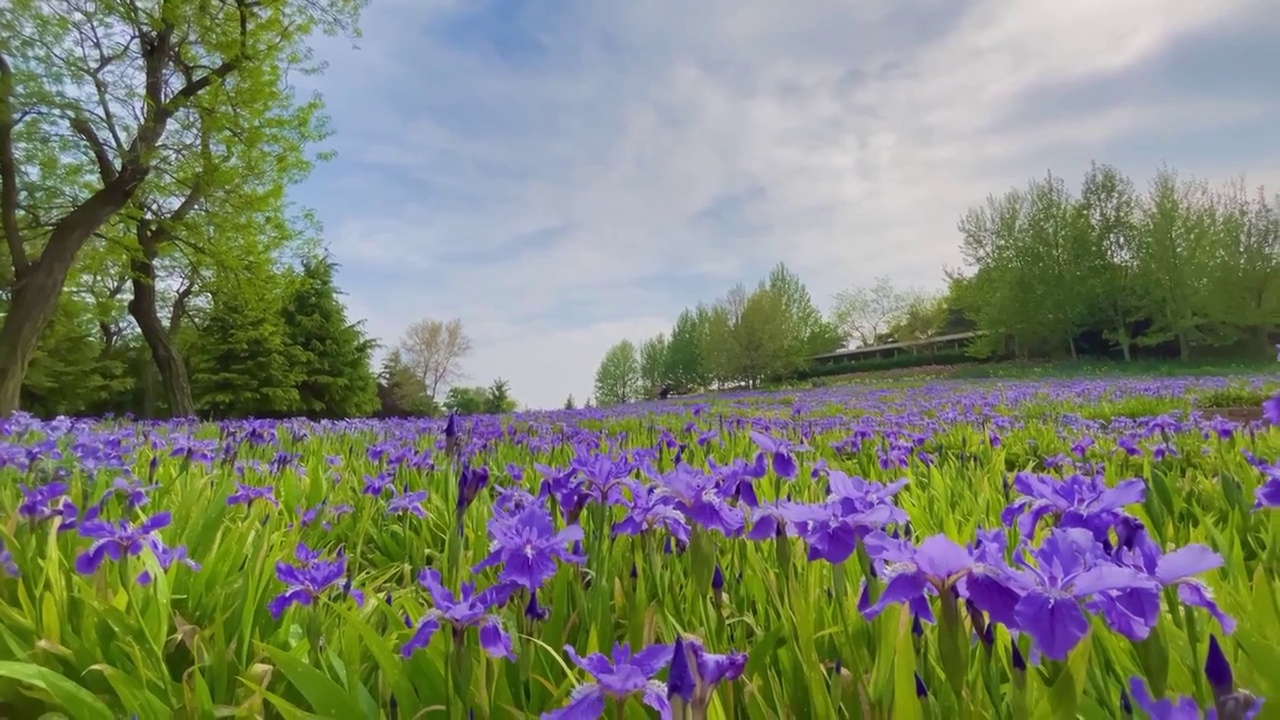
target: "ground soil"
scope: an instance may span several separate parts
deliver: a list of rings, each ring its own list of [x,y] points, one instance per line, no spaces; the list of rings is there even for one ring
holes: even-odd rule
[[[1261,406],[1247,406],[1243,407],[1213,408],[1199,408],[1200,413],[1206,417],[1220,417],[1232,421],[1242,423],[1246,423],[1262,419],[1264,414]]]

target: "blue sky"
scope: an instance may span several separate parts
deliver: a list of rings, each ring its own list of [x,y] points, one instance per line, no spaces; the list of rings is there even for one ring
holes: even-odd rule
[[[343,39],[316,45],[330,70],[306,83],[324,93],[333,121],[338,159],[321,167],[293,196],[319,212],[351,313],[389,345],[418,317],[462,318],[476,345],[463,368],[474,385],[502,376],[529,407],[549,407],[590,394],[594,368],[607,347],[625,336],[637,341],[668,328],[681,308],[720,296],[736,281],[753,283],[780,259],[798,272],[823,310],[837,290],[887,273],[907,285],[939,286],[942,266],[959,264],[957,220],[967,207],[1049,169],[1076,181],[1092,158],[1118,165],[1143,184],[1161,163],[1217,181],[1240,175],[1280,190],[1280,16],[1272,0],[690,0],[372,0],[357,50]]]

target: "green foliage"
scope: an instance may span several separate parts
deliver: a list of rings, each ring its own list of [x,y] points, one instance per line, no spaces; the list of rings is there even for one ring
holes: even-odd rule
[[[696,308],[683,310],[677,318],[668,339],[665,378],[666,382],[684,392],[703,387],[707,384],[706,365],[702,355],[702,348],[711,314],[708,309],[701,305]]]
[[[654,398],[667,382],[667,360],[668,346],[666,336],[660,332],[657,336],[647,339],[640,345],[639,352],[640,374],[640,393],[645,397]]]
[[[639,354],[641,396],[654,397],[664,388],[683,394],[711,387],[758,386],[769,378],[785,376],[805,366],[811,356],[836,349],[843,343],[835,326],[823,318],[799,277],[784,264],[779,262],[751,293],[741,283],[733,287],[721,301],[682,310],[669,334],[661,334],[640,344]]]
[[[567,398],[563,407],[563,409],[567,410],[571,410],[576,409],[575,399],[571,393]]]
[[[814,304],[806,287],[797,275],[781,262],[772,269],[767,278],[767,288],[778,301],[781,328],[785,337],[782,370],[795,370],[805,365],[810,357],[834,351],[840,348],[843,342],[838,329],[824,317]]]
[[[440,408],[432,399],[420,377],[407,366],[398,350],[392,350],[383,361],[378,377],[378,392],[380,404],[379,415],[383,417],[432,417],[440,414]]]
[[[509,383],[501,378],[497,378],[487,389],[485,411],[490,414],[503,414],[513,412],[517,407],[517,402],[511,397]]]
[[[626,403],[638,399],[641,392],[641,371],[640,360],[635,346],[630,340],[621,340],[607,351],[598,368],[595,377],[595,398],[599,406],[604,407]]]
[[[358,324],[349,323],[334,282],[335,263],[327,257],[304,259],[301,272],[294,280],[284,303],[282,316],[286,330],[286,339],[298,352],[298,364],[292,369],[302,378],[298,388],[300,412],[309,417],[341,418],[366,416],[378,408],[376,381],[370,366],[374,343],[365,337]]]
[[[92,307],[81,298],[71,294],[65,294],[59,303],[54,319],[47,325],[31,361],[23,388],[23,403],[33,411],[46,416],[83,414],[92,412],[113,400],[117,394],[129,391],[135,382],[129,375],[129,362],[136,353],[136,347],[122,344],[108,344],[104,341]]]
[[[449,388],[446,394],[443,405],[446,410],[461,415],[474,415],[487,413],[490,399],[489,389],[484,387],[464,386],[454,386]]]
[[[1009,344],[1021,358],[1078,355],[1080,342],[1093,342],[1092,354],[1107,354],[1114,346],[1127,361],[1139,347],[1161,355],[1171,350],[1185,361],[1194,353],[1214,353],[1218,347],[1246,356],[1270,350],[1271,336],[1280,325],[1280,214],[1263,189],[1251,196],[1240,181],[1215,190],[1200,180],[1180,178],[1173,170],[1161,167],[1144,195],[1114,167],[1094,165],[1086,174],[1077,197],[1054,175],[988,200],[985,206],[973,208],[961,221],[962,251],[973,272],[952,284],[955,301],[988,334],[973,346],[975,355],[1001,354]]]
[[[234,280],[224,279],[214,287],[210,309],[200,329],[201,340],[192,357],[192,384],[201,411],[219,417],[278,417],[292,415],[301,409],[300,387],[305,379],[301,369],[304,365],[301,351],[290,343],[282,314],[283,306],[282,289],[266,268],[246,269],[246,275]]]
[[[0,330],[4,345],[0,357],[0,412],[15,409],[12,392],[60,298],[46,289],[62,286],[80,255],[109,246],[128,245],[132,256],[169,270],[190,264],[213,276],[247,254],[240,238],[252,238],[266,256],[305,237],[308,217],[289,213],[285,188],[307,176],[316,158],[310,147],[330,134],[318,95],[300,101],[290,76],[321,71],[308,43],[316,36],[359,33],[355,22],[367,0],[324,0],[302,3],[213,3],[185,0],[157,3],[84,3],[71,0],[21,0],[0,15],[0,61],[0,132],[5,133],[6,164],[13,162],[13,193],[2,198],[9,252],[0,284],[22,273],[35,281],[12,287],[11,308]],[[172,250],[175,237],[184,241],[181,256]],[[148,271],[147,285],[161,285]]]
[[[731,333],[731,356],[734,361],[733,376],[753,389],[766,379],[787,372],[800,364],[799,359],[793,355],[802,345],[795,330],[791,325],[785,298],[772,288],[762,283],[747,299]]]

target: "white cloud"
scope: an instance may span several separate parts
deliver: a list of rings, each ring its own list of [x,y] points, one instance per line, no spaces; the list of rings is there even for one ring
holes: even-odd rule
[[[344,270],[353,311],[388,341],[421,316],[463,317],[477,343],[468,371],[477,382],[507,377],[517,397],[534,406],[558,405],[570,391],[582,400],[603,350],[623,336],[637,340],[666,328],[682,306],[720,295],[734,281],[752,282],[779,259],[798,270],[820,303],[839,287],[887,272],[907,283],[934,283],[943,264],[959,262],[954,222],[968,205],[1047,169],[1043,157],[1062,158],[1080,168],[1106,143],[1158,126],[1168,136],[1276,112],[1256,99],[1147,98],[1093,107],[1066,107],[1033,121],[1016,121],[1021,106],[1043,89],[1110,78],[1175,50],[1186,34],[1266,14],[1262,0],[1080,0],[1074,3],[1021,0],[893,2],[674,0],[560,2],[554,12],[522,11],[516,32],[547,48],[521,63],[501,60],[501,45],[452,42],[439,30],[466,3],[377,0],[368,12],[359,54],[330,43],[321,50],[332,66],[322,85],[336,119],[341,160],[333,169],[333,207],[319,207]],[[1166,157],[1122,158],[1140,176]],[[709,208],[744,196],[729,217],[708,220]],[[1176,165],[1178,147],[1161,148]],[[551,227],[562,232],[531,240]]]

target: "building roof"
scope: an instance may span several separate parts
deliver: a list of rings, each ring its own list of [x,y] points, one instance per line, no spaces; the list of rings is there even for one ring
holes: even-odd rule
[[[968,339],[981,335],[982,331],[972,331],[968,332],[936,336],[919,340],[899,342],[865,347],[844,349],[829,353],[813,356],[813,360],[843,357],[850,357],[888,350],[922,346]]]

